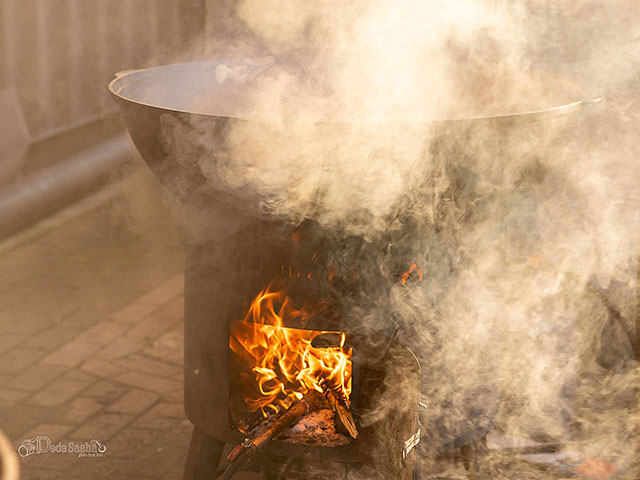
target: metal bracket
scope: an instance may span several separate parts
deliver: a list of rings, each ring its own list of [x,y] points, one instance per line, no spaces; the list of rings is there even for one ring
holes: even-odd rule
[[[402,450],[402,461],[404,465],[408,456],[413,449],[415,447],[419,444],[421,437],[421,431],[419,428],[416,433],[411,436],[410,438],[405,441],[404,446]]]
[[[410,438],[405,441],[404,446],[402,450],[402,462],[404,466],[408,457],[408,456],[413,449],[420,443],[422,436],[422,432],[426,431],[427,418],[428,412],[428,407],[424,402],[419,402],[418,405],[419,408],[418,413],[418,423],[419,427],[416,433],[411,436]]]
[[[428,405],[423,402],[419,402],[418,405],[419,409],[418,410],[418,419],[420,427],[423,433],[423,435],[426,434],[428,422]]]

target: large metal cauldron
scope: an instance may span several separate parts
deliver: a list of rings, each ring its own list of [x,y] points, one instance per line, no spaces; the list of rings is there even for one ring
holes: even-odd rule
[[[179,64],[125,72],[112,81],[109,88],[120,107],[126,126],[143,158],[164,185],[187,207],[188,217],[195,219],[187,237],[185,293],[185,406],[187,415],[199,431],[221,441],[236,442],[243,437],[230,430],[228,416],[229,394],[228,386],[229,320],[240,316],[247,301],[276,276],[283,265],[297,265],[304,271],[307,260],[283,241],[302,228],[311,239],[310,252],[317,244],[329,251],[337,235],[309,222],[295,226],[259,211],[249,198],[242,198],[207,180],[202,170],[202,164],[214,162],[214,155],[225,151],[226,132],[236,124],[252,120],[237,118],[238,106],[245,102],[243,86],[232,82],[218,83],[215,68],[223,62],[210,61]],[[561,135],[570,118],[587,104],[574,86],[552,75],[532,73],[552,94],[543,105],[534,105],[527,111],[510,110],[495,116],[495,109],[438,121],[384,124],[356,125],[352,123],[328,122],[318,125],[318,135],[336,135],[355,126],[365,135],[377,136],[411,127],[413,133],[424,129],[424,150],[448,177],[457,197],[447,199],[463,211],[472,211],[474,184],[468,181],[469,175],[495,170],[502,160],[517,157],[524,171],[528,164],[536,164],[549,141]],[[463,405],[450,405],[453,410],[468,411],[467,421],[438,425],[438,418],[429,418],[433,429],[432,443],[440,447],[461,445],[484,435],[493,426],[499,396],[492,353],[499,349],[490,344],[482,371],[470,371],[467,375],[486,379],[486,384],[474,395],[468,396]],[[407,265],[425,244],[420,238],[411,238],[411,230],[392,233],[383,243],[396,246],[386,261],[392,276]],[[385,245],[369,245],[363,239],[341,237],[338,242],[340,249],[346,244],[355,252],[353,259],[363,271],[367,271],[367,249],[381,251]],[[439,205],[435,205],[433,217],[435,239],[438,231],[446,231],[448,218]],[[358,333],[402,338],[402,325],[392,323],[379,331]],[[438,254],[454,258],[455,236],[447,235]],[[374,292],[382,282],[365,275],[359,292]],[[425,186],[429,186],[431,172],[417,169],[416,175],[424,175]],[[423,367],[427,383],[430,372]],[[482,151],[478,149],[478,139],[482,139]],[[407,225],[420,219],[407,219]],[[238,223],[238,218],[251,219]],[[405,339],[410,344],[410,332]]]

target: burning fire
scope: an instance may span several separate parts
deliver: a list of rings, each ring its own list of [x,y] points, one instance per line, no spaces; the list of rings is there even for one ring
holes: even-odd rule
[[[422,269],[418,268],[417,264],[413,263],[407,271],[402,274],[401,281],[402,285],[406,285],[407,281],[414,272],[416,272],[419,281],[421,282],[423,278],[423,274]]]
[[[301,399],[306,392],[313,389],[323,392],[329,389],[341,393],[345,400],[349,400],[352,387],[351,377],[352,373],[351,348],[345,348],[345,333],[340,334],[340,345],[324,347],[313,347],[312,340],[320,334],[339,334],[339,332],[315,331],[284,327],[285,320],[306,320],[310,315],[305,309],[297,310],[284,291],[272,291],[270,285],[254,299],[243,321],[232,322],[230,341],[230,347],[233,352],[250,362],[257,386],[256,395],[245,397],[245,402],[251,411],[260,410],[266,418],[269,410],[276,412],[282,408],[287,408],[293,400]]]

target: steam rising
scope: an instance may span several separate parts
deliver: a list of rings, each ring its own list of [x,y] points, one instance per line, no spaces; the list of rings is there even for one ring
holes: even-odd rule
[[[629,341],[638,335],[635,320],[638,238],[637,109],[629,92],[637,79],[638,48],[639,24],[617,34],[607,22],[624,18],[625,3],[559,2],[572,13],[573,24],[556,11],[555,25],[542,21],[543,2],[494,2],[474,0],[443,2],[322,1],[302,2],[245,0],[237,4],[232,25],[236,36],[215,47],[243,61],[217,67],[215,81],[242,84],[245,100],[235,117],[260,121],[233,121],[223,142],[203,135],[193,141],[205,145],[198,167],[212,185],[294,225],[310,220],[347,238],[355,236],[402,251],[403,258],[422,267],[425,281],[405,288],[389,272],[385,255],[371,257],[372,285],[387,279],[385,299],[353,305],[343,314],[357,322],[389,322],[423,362],[423,399],[430,405],[430,422],[426,450],[451,445],[455,438],[492,425],[508,435],[559,440],[569,448],[628,467],[637,459],[639,366]],[[530,124],[430,123],[426,120],[472,118],[549,108],[603,93],[617,95],[570,116]],[[576,84],[527,72],[533,67],[565,73],[598,73],[580,89]],[[616,308],[627,327],[615,322],[603,298]],[[226,218],[219,235],[241,218]],[[168,141],[183,134],[168,125]]]

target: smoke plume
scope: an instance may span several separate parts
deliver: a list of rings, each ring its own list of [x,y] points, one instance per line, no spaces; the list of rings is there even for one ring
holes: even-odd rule
[[[335,235],[387,246],[423,269],[423,281],[406,288],[386,273],[390,267],[382,251],[371,255],[368,262],[374,281],[367,301],[348,305],[342,315],[362,324],[392,322],[400,339],[418,355],[422,364],[422,399],[429,404],[430,427],[422,448],[427,452],[449,447],[477,432],[493,428],[509,436],[561,441],[567,448],[632,468],[637,454],[640,370],[637,357],[636,290],[638,244],[637,102],[632,94],[638,82],[640,24],[624,13],[638,8],[631,2],[513,2],[461,0],[447,2],[415,1],[298,2],[242,0],[220,22],[220,40],[209,44],[211,58],[235,58],[216,67],[214,88],[232,85],[242,93],[224,138],[210,135],[194,120],[190,142],[199,147],[198,168],[212,186],[228,192],[263,215],[279,217],[296,226],[311,221]],[[605,95],[603,101],[580,105],[569,115],[528,122],[470,120],[546,109]],[[246,217],[220,213],[225,219],[214,227],[221,239]],[[184,131],[169,123],[165,132],[168,145],[183,144]]]

